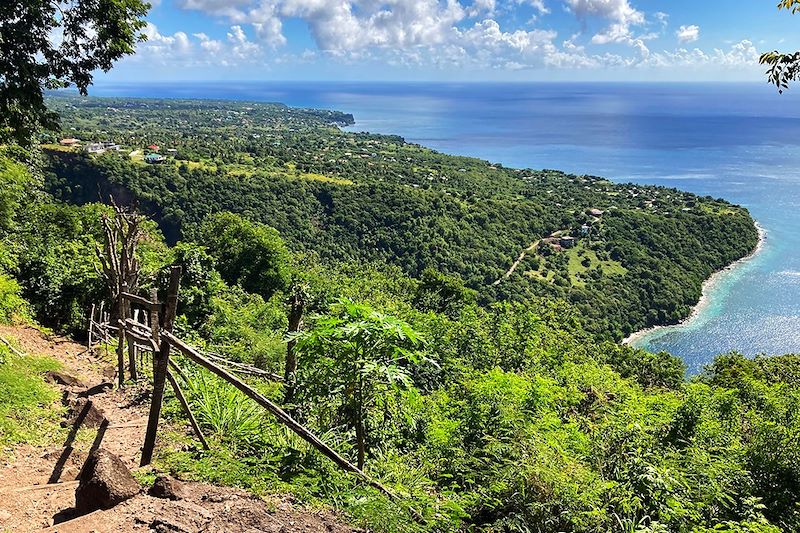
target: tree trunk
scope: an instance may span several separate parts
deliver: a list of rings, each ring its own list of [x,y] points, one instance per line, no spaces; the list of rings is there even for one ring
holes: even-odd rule
[[[284,378],[285,384],[284,405],[290,405],[294,400],[296,385],[296,375],[298,363],[296,351],[296,339],[290,338],[287,344],[287,348]],[[288,320],[288,331],[290,335],[298,332],[302,329],[303,323],[303,316],[305,304],[304,298],[301,290],[295,290],[290,302],[290,310]]]
[[[357,463],[359,470],[363,470],[365,465],[366,443],[366,431],[364,418],[362,389],[360,379],[355,394],[355,409],[356,425],[355,423],[357,446]]]
[[[96,252],[102,268],[99,272],[105,279],[109,293],[111,304],[110,311],[112,324],[116,324],[119,319],[125,320],[124,312],[119,305],[119,292],[126,290],[133,293],[137,292],[139,281],[139,272],[140,266],[136,255],[140,232],[141,217],[134,212],[128,212],[118,206],[111,197],[115,213],[113,217],[103,215],[101,221],[104,234],[103,248],[97,247]]]

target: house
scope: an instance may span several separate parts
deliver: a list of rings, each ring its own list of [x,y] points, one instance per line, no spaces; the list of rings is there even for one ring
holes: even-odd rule
[[[159,146],[154,144],[152,144],[147,147],[147,148],[152,151],[156,152],[159,150]]]
[[[94,154],[101,154],[105,152],[106,148],[100,143],[90,143],[86,145],[85,150],[87,153]]]
[[[110,151],[119,151],[123,148],[121,146],[117,144],[112,141],[105,141],[100,143],[105,150]]]
[[[569,236],[562,236],[559,240],[559,245],[564,249],[574,248],[576,241],[575,237]]]
[[[75,138],[64,138],[59,141],[60,146],[74,146],[80,143],[80,140]]]
[[[590,234],[592,229],[592,226],[587,224],[583,224],[580,229],[581,236],[585,236]]]
[[[151,153],[144,156],[144,162],[151,164],[158,164],[162,163],[167,160],[165,157],[159,154],[155,153]]]
[[[107,151],[118,151],[122,150],[122,147],[112,141],[104,141],[98,142],[90,143],[85,146],[85,151],[91,154],[101,154]]]
[[[604,211],[594,208],[596,209],[590,209],[588,210],[588,214],[594,217],[598,218],[603,216],[604,212]]]

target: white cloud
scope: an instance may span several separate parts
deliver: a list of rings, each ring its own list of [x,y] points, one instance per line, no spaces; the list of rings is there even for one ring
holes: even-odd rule
[[[263,2],[249,11],[246,16],[237,16],[237,23],[249,22],[253,27],[259,40],[265,43],[272,48],[276,48],[285,45],[287,41],[283,33],[283,26],[282,21],[275,7],[272,3]]]
[[[667,29],[669,15],[658,11],[647,16],[628,0],[177,0],[185,9],[199,9],[230,24],[228,32],[212,37],[204,33],[162,35],[152,23],[144,30],[150,39],[139,47],[139,56],[165,63],[188,66],[217,65],[228,67],[254,66],[267,67],[271,64],[324,64],[328,62],[362,64],[366,62],[403,68],[462,69],[472,71],[491,69],[514,71],[538,69],[586,69],[647,68],[670,69],[687,67],[750,68],[757,56],[754,45],[749,40],[736,43],[726,50],[716,49],[709,51],[679,47],[673,50],[658,50],[655,44]],[[576,16],[583,26],[581,31],[569,37],[561,36],[551,28],[537,28],[536,17],[547,14],[558,2]],[[303,20],[316,44],[316,49],[295,53],[280,50],[287,42],[283,23],[289,18]],[[700,27],[680,26],[676,33],[681,45],[699,40]],[[532,8],[536,15],[527,24],[506,15],[524,5],[529,15]],[[608,52],[602,45],[619,42],[630,47],[629,51]],[[601,30],[587,33],[586,27],[598,24]]]
[[[528,5],[532,7],[536,12],[532,17],[529,22],[530,23],[536,22],[540,16],[551,14],[551,9],[547,7],[543,0],[516,0],[517,5]]]
[[[636,23],[640,23],[644,22],[644,14],[631,6],[628,0],[565,0],[566,6],[580,18],[585,18],[591,16],[596,16],[620,22]]]
[[[565,0],[567,7],[581,20],[585,22],[589,17],[598,17],[610,21],[610,25],[602,31],[594,35],[592,42],[596,44],[605,44],[613,42],[627,42],[638,47],[641,43],[634,43],[635,40],[632,35],[631,27],[645,24],[645,17],[644,13],[636,9],[626,0]]]
[[[407,48],[417,46],[425,46],[443,43],[454,30],[455,25],[467,16],[467,12],[457,0],[395,0],[380,2],[372,2],[356,0],[282,0],[279,8],[281,15],[288,17],[299,17],[306,21],[320,49],[341,53],[375,47]]]
[[[263,55],[263,50],[259,44],[249,40],[241,26],[235,25],[231,27],[226,40],[211,39],[206,33],[194,33],[191,37],[180,31],[170,35],[161,34],[157,27],[148,22],[143,32],[148,39],[138,45],[136,55],[131,58],[132,61],[147,61],[171,66],[190,67],[214,65],[225,66],[235,66],[259,61]]]
[[[180,31],[170,35],[162,35],[154,24],[148,22],[144,28],[143,33],[146,37],[147,41],[141,44],[139,50],[145,48],[145,53],[157,57],[163,57],[185,56],[191,52],[191,44],[186,33]]]
[[[505,32],[495,20],[487,19],[459,34],[458,43],[471,57],[479,59],[489,66],[495,66],[499,64],[516,64],[515,69],[519,69],[523,64],[529,68],[533,65],[542,65],[547,63],[548,57],[556,51],[556,46],[552,43],[557,36],[556,31],[536,30],[529,31],[519,30],[511,32]]]
[[[699,40],[700,34],[700,27],[696,25],[683,25],[675,32],[679,42],[683,44],[688,43],[694,42]]]
[[[522,4],[528,4],[535,9],[541,14],[549,14],[551,10],[545,6],[544,0],[517,0],[517,3]]]
[[[652,54],[641,66],[645,66],[665,68],[688,67],[710,67],[737,70],[753,68],[757,67],[759,54],[753,42],[749,40],[743,40],[734,44],[727,50],[717,48],[710,52],[705,51],[698,48],[691,49],[679,48],[672,51],[664,51]]]

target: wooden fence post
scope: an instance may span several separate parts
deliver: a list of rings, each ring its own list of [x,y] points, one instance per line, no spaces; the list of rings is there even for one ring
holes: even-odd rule
[[[130,378],[135,381],[138,379],[138,374],[136,364],[136,356],[137,350],[136,345],[133,338],[128,337],[128,363]]]
[[[145,466],[151,463],[154,450],[168,368],[170,351],[170,343],[165,341],[160,343],[160,351],[154,355],[154,377],[153,392],[146,434],[142,452],[140,466]],[[167,332],[172,331],[176,315],[180,279],[182,271],[180,266],[173,266],[171,270],[168,294],[164,311],[162,329]]]
[[[93,325],[96,331],[98,338],[102,338],[102,342],[107,341],[103,332],[99,327],[99,323],[100,324],[104,322],[104,307],[105,301],[101,300],[98,312],[98,319]]]
[[[189,420],[192,428],[195,434],[200,441],[205,450],[209,449],[208,443],[194,415],[184,394],[177,381],[169,370],[167,370],[166,376],[172,387],[174,392]]]
[[[118,384],[121,389],[123,385],[125,377],[124,347],[125,339],[125,329],[124,322],[126,318],[125,303],[126,302],[124,294],[127,290],[126,283],[122,282],[118,298],[118,305],[119,323],[117,355],[118,371]]]
[[[93,302],[91,309],[91,311],[88,323],[88,347],[91,351],[92,347],[93,336],[94,324],[95,310],[96,306]]]
[[[374,480],[359,468],[351,463],[309,430],[303,426],[277,405],[241,380],[208,359],[169,332],[165,332],[161,335],[164,342],[173,344],[175,348],[188,358],[228,382],[271,413],[276,419],[318,450],[344,470],[357,475],[371,486],[377,489],[392,499],[397,499],[396,495],[386,487]]]
[[[156,345],[160,347],[159,322],[159,311],[160,307],[157,305],[153,305],[149,310],[149,318],[152,337]],[[156,288],[152,288],[150,292],[150,301],[154,304],[158,304],[158,292]],[[151,370],[155,371],[155,351],[151,360],[152,367]]]

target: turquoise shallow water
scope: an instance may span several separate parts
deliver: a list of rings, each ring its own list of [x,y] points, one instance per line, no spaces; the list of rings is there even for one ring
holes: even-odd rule
[[[326,83],[209,83],[104,85],[97,87],[93,94],[162,97],[222,98],[283,102],[290,105],[328,108],[354,113],[357,123],[353,129],[395,134],[445,152],[476,156],[515,167],[550,168],[609,177],[614,180],[664,185],[725,199],[747,206],[767,232],[767,241],[760,255],[722,277],[709,292],[710,302],[694,320],[677,327],[658,330],[638,341],[638,345],[653,350],[666,350],[684,357],[693,373],[719,353],[737,349],[747,354],[800,352],[800,232],[798,228],[800,194],[800,99],[792,94],[781,96],[765,84],[384,84]]]

